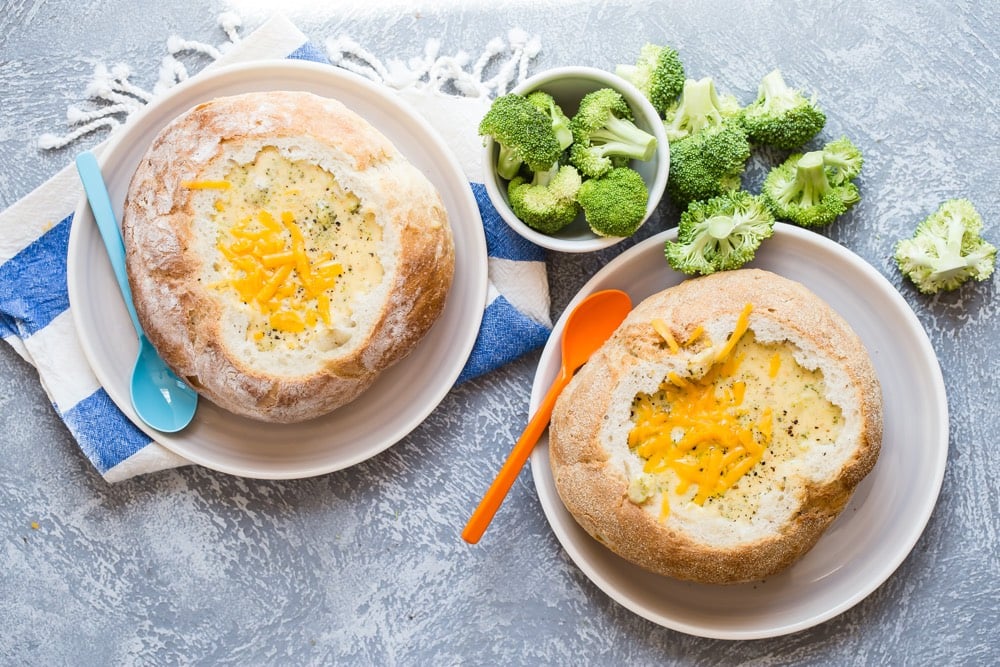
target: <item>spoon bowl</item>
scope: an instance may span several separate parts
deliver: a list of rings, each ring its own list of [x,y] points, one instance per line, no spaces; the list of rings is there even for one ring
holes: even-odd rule
[[[196,411],[198,394],[172,372],[146,337],[139,322],[134,306],[125,266],[125,252],[122,237],[96,157],[89,151],[76,156],[76,165],[128,311],[139,340],[139,352],[132,372],[130,391],[133,407],[142,421],[158,431],[170,433],[181,430],[191,422]]]
[[[510,489],[540,436],[547,427],[558,396],[572,378],[576,370],[592,356],[614,332],[632,309],[631,297],[619,290],[603,290],[590,295],[579,303],[566,319],[561,341],[562,361],[560,371],[545,397],[532,417],[507,459],[462,532],[462,538],[472,545],[479,541]]]

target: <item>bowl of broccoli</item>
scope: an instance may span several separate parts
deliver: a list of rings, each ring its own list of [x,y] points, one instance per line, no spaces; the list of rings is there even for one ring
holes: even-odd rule
[[[588,252],[608,247],[635,233],[656,209],[666,186],[669,167],[669,146],[660,116],[644,94],[627,80],[606,71],[585,67],[561,67],[532,76],[509,93],[496,98],[480,123],[479,132],[484,138],[484,180],[491,202],[505,222],[518,234],[541,247],[564,252]]]

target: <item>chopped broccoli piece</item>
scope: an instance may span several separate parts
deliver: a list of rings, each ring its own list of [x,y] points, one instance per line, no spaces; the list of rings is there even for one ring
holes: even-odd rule
[[[632,119],[632,112],[622,95],[609,87],[587,93],[581,100],[578,111],[571,120],[571,125],[574,141],[570,149],[570,161],[585,176],[600,177],[616,166],[624,166],[621,161],[629,159],[649,160],[656,150],[656,137],[636,127]]]
[[[741,112],[739,104],[735,97],[729,95],[721,96],[716,92],[714,81],[710,76],[699,80],[685,79],[680,99],[676,104],[667,109],[665,117],[665,133],[671,143],[707,129],[717,128],[729,120],[738,120]]]
[[[641,175],[634,170],[626,167],[618,167],[610,170],[603,177],[584,180],[576,197],[583,210],[588,224],[593,232],[600,236],[626,237],[634,233],[644,220],[649,197],[648,190]]]
[[[653,106],[661,115],[665,113],[667,108],[672,105],[681,92],[685,79],[685,72],[677,51],[671,47],[647,43],[641,48],[636,64],[618,64],[615,70],[616,74],[630,82],[648,98]]]
[[[815,227],[829,224],[860,201],[860,194],[857,187],[848,180],[836,186],[832,181],[832,171],[826,168],[825,151],[821,150],[800,154],[793,154],[782,164],[772,169],[764,180],[762,191],[765,201],[777,218],[787,220],[803,227]]]
[[[856,178],[860,174],[863,164],[863,157],[861,151],[845,136],[826,144],[823,149],[824,153],[824,161],[830,181],[833,185],[841,185]]]
[[[570,127],[570,121],[551,95],[541,90],[530,92],[526,97],[528,101],[550,118],[551,126],[562,151],[572,145],[573,137]]]
[[[569,165],[561,166],[557,164],[547,171],[536,172],[532,181],[528,182],[522,176],[517,176],[508,183],[508,198],[514,214],[529,226],[544,233],[552,234],[572,223],[580,211],[575,199],[581,186],[581,178],[576,169]]]
[[[717,271],[737,269],[754,258],[755,253],[762,240],[772,235],[775,221],[773,216],[760,197],[741,190],[724,194],[705,201],[694,201],[680,217],[677,241],[665,243],[665,255],[670,266],[677,270],[690,275],[700,274],[705,275]]]
[[[671,143],[669,176],[667,183],[668,192],[678,206],[684,206],[693,201],[706,199],[740,188],[742,174],[751,155],[751,149],[744,130],[738,122],[726,122]]]
[[[707,77],[700,80],[686,79],[681,97],[677,104],[668,110],[665,122],[667,136],[670,141],[670,167],[667,189],[676,204],[684,206],[693,201],[706,199],[740,188],[742,174],[752,153],[745,129],[740,120],[740,108],[734,97],[718,95],[712,78]]]
[[[508,180],[516,176],[522,165],[526,164],[531,171],[535,172],[548,170],[562,152],[548,115],[541,111],[523,96],[511,93],[496,98],[479,124],[479,135],[492,137],[499,145],[497,168],[498,175]]]
[[[806,98],[800,91],[789,87],[785,82],[780,71],[775,69],[764,77],[760,84],[757,99],[743,110],[743,122],[746,127],[750,141],[756,144],[791,150],[801,146],[817,135],[824,126],[826,118],[823,112],[817,105],[815,99]]]
[[[894,257],[901,272],[911,280],[922,293],[930,294],[945,290],[954,290],[969,279],[980,281],[986,280],[994,271],[997,249],[982,237],[983,220],[971,202],[965,199],[951,199],[942,203],[940,207],[918,225],[912,238],[899,241],[896,246]]]

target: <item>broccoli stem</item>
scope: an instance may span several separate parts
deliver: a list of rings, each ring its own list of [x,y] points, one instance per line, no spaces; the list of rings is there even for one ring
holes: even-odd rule
[[[499,152],[497,164],[497,172],[500,177],[509,180],[514,178],[518,173],[523,162],[517,152],[502,144],[499,144]]]
[[[931,275],[932,280],[946,279],[957,273],[966,269],[972,264],[971,258],[962,256],[962,244],[966,229],[960,220],[953,218],[948,221],[948,233],[943,242],[938,244],[938,257],[940,261],[936,263],[934,270]]]
[[[685,130],[691,134],[696,133],[706,128],[716,126],[722,123],[719,100],[715,90],[714,83],[711,78],[707,77],[699,80],[687,80],[684,85],[680,107],[671,124],[670,130],[677,132]]]
[[[550,169],[543,171],[535,172],[532,181],[532,185],[547,186],[550,184],[553,178],[559,172],[559,164],[557,160]]]
[[[589,134],[593,146],[605,155],[618,155],[641,160],[649,160],[655,151],[656,143],[655,137],[634,125],[631,121],[613,116],[602,127]]]
[[[633,64],[618,64],[615,69],[615,74],[620,77],[625,79],[635,84],[640,80],[640,74],[646,79],[645,72],[647,70],[640,71],[637,65]],[[642,87],[637,85],[637,87]]]
[[[707,233],[713,238],[717,240],[727,239],[736,227],[736,221],[734,217],[726,215],[717,215],[709,218],[706,222]]]
[[[791,91],[784,80],[780,71],[776,69],[763,77],[760,84],[759,95],[763,97],[771,106],[773,111],[780,112],[795,105],[795,99],[794,95],[788,95]]]
[[[817,206],[832,189],[825,171],[824,155],[823,151],[813,151],[803,155],[797,163],[794,181],[783,194],[784,204],[795,203],[804,208]]]

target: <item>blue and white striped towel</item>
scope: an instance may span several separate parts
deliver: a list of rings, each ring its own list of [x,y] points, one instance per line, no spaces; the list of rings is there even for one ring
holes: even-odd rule
[[[84,453],[106,480],[110,482],[189,463],[149,438],[123,415],[99,384],[81,351],[70,311],[66,278],[67,246],[74,209],[82,191],[73,166],[67,167],[26,197],[0,214],[0,336],[37,369],[41,384]],[[399,92],[439,130],[463,165],[480,210],[486,234],[489,259],[489,296],[479,337],[458,382],[466,381],[511,361],[544,343],[550,331],[548,286],[543,251],[510,232],[488,200],[479,166],[480,144],[474,127],[489,103],[487,99],[458,97],[414,89]],[[326,56],[286,19],[275,17],[227,51],[214,65],[287,57],[327,62]],[[101,145],[91,149],[99,154]]]

